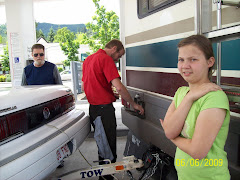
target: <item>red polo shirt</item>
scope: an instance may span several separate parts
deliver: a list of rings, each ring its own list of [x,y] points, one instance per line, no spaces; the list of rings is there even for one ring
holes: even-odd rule
[[[113,59],[109,56],[108,56],[104,50],[100,49],[95,53],[91,55],[86,58],[83,64],[83,73],[82,80],[84,83],[84,90],[89,103],[93,105],[108,104],[113,102],[117,100],[114,96],[111,86],[112,86],[111,81],[116,78],[120,78],[119,74]]]

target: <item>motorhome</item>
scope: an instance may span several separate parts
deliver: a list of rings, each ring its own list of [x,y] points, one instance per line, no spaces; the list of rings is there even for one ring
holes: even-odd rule
[[[157,147],[170,156],[174,158],[176,147],[171,141],[166,138],[159,119],[163,119],[177,89],[181,86],[186,86],[187,84],[180,75],[177,68],[177,61],[178,55],[177,44],[184,38],[194,34],[201,34],[212,40],[217,66],[212,80],[220,86],[228,96],[230,103],[231,117],[228,138],[225,147],[227,154],[231,179],[238,179],[240,176],[240,50],[240,1],[200,0],[127,0],[122,0],[120,3],[120,15],[121,39],[124,43],[126,48],[126,55],[123,57],[121,66],[122,70],[122,80],[133,98],[145,106],[145,117],[138,117],[131,113],[131,108],[128,103],[123,100],[122,117],[122,121],[131,131],[135,137],[147,144]]]

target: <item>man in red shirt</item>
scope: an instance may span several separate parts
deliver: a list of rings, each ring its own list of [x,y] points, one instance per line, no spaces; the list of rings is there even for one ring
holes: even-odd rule
[[[112,104],[116,99],[112,90],[112,84],[123,99],[130,103],[131,106],[141,114],[144,114],[144,109],[139,105],[134,102],[124,85],[121,83],[119,74],[114,61],[118,61],[125,53],[125,50],[121,41],[114,39],[107,43],[104,49],[100,49],[95,53],[91,55],[86,58],[83,64],[83,69],[82,86],[84,90],[89,103],[90,103],[89,112],[91,122],[95,130],[93,122],[97,116],[101,116],[102,123],[105,131],[108,142],[114,158],[112,161],[112,163],[116,162],[117,155],[116,152],[116,126],[117,128],[115,113],[115,109]],[[112,179],[112,176],[104,176],[105,179]],[[103,157],[99,156],[99,161],[103,160]],[[99,164],[105,164],[100,162]]]

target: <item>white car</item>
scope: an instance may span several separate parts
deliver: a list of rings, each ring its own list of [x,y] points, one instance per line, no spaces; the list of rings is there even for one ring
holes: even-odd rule
[[[73,95],[70,89],[61,85],[54,85],[50,86],[27,86],[14,88],[7,94],[0,96],[0,180],[17,180],[22,179],[26,180],[31,179],[44,179],[54,171],[61,163],[64,158],[72,154],[83,142],[87,137],[90,132],[90,121],[88,116],[82,111],[75,108],[75,103]]]
[[[66,81],[71,80],[72,76],[72,74],[70,70],[65,70],[60,73],[61,79],[62,81]]]

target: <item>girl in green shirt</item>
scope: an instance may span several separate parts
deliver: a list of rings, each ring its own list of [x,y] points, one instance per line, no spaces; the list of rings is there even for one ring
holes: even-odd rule
[[[178,175],[179,180],[230,180],[227,157],[224,147],[227,138],[230,118],[228,98],[219,86],[218,86],[210,81],[215,61],[211,43],[207,38],[201,35],[194,35],[182,40],[178,45],[179,52],[178,61],[178,69],[181,75],[188,83],[189,87],[180,87],[175,94],[173,101],[169,107],[164,120],[160,120],[166,136],[168,138],[177,146],[175,157],[175,165]]]

